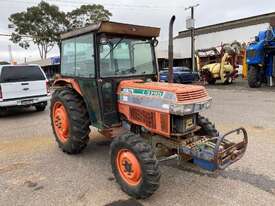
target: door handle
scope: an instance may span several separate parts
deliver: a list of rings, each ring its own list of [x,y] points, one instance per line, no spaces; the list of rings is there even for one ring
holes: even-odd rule
[[[29,85],[29,83],[21,83],[22,86],[27,85]]]
[[[25,91],[29,90],[29,88],[23,88],[24,92]]]

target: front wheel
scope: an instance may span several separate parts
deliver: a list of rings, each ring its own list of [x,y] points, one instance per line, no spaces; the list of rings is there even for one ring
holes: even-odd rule
[[[111,150],[110,148],[112,170],[117,182],[121,187],[124,192],[131,196],[135,198],[140,198],[144,199],[150,196],[158,189],[159,185],[160,177],[160,173],[159,169],[158,162],[152,149],[150,145],[144,142],[144,140],[138,135],[130,132],[126,134],[119,137],[115,138],[111,144]]]
[[[261,79],[261,73],[259,68],[254,66],[250,66],[248,73],[248,83],[251,88],[257,88],[261,87],[262,82]]]
[[[215,137],[219,136],[219,133],[215,127],[216,126],[212,123],[206,118],[200,115],[198,115],[197,122],[198,126],[202,127],[197,131],[196,134],[201,135],[205,135],[213,137]]]

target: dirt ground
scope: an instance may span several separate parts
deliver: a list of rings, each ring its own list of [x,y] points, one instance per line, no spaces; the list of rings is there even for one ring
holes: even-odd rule
[[[275,93],[275,88],[264,88],[252,90],[247,87],[246,82],[239,81],[230,86],[220,85],[207,87],[210,94],[213,98],[213,105],[204,115],[210,118],[215,123],[217,128],[223,133],[234,128],[242,126],[247,129],[249,136],[249,144],[247,152],[244,158],[224,171],[217,173],[206,172],[188,163],[183,163],[179,166],[173,161],[161,164],[162,175],[160,188],[150,199],[137,201],[130,198],[120,190],[113,177],[110,164],[108,141],[101,138],[94,130],[91,134],[90,143],[84,152],[79,155],[66,155],[59,150],[53,136],[49,118],[49,109],[43,112],[36,112],[32,109],[20,110],[12,110],[0,118],[0,205],[7,206],[20,205],[77,205],[102,206],[106,205],[119,206],[128,205],[132,206],[151,205],[167,206],[186,205],[250,205],[275,205]]]

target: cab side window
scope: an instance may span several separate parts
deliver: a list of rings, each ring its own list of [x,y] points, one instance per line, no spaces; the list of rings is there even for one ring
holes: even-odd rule
[[[61,72],[63,75],[74,76],[75,74],[75,39],[69,39],[62,42],[62,51]]]
[[[72,76],[85,77],[89,78],[90,77],[94,77],[95,75],[94,51],[93,40],[93,35],[91,34],[87,34],[89,35],[86,35],[70,39],[63,41],[62,44],[61,73],[64,75]]]
[[[83,77],[94,77],[95,73],[94,54],[93,40],[93,36],[91,35],[86,35],[84,36],[83,36],[76,38],[76,76]]]

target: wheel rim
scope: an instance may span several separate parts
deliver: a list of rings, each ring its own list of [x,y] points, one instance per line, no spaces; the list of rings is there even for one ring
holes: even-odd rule
[[[126,149],[122,149],[118,151],[116,160],[116,164],[120,175],[125,182],[130,185],[135,186],[139,184],[141,180],[141,168],[138,160],[136,157],[130,150]]]
[[[59,138],[61,142],[65,142],[68,140],[69,126],[69,121],[68,117],[67,112],[64,106],[61,102],[57,102],[54,104],[53,111],[53,118],[54,128],[58,137]]]

